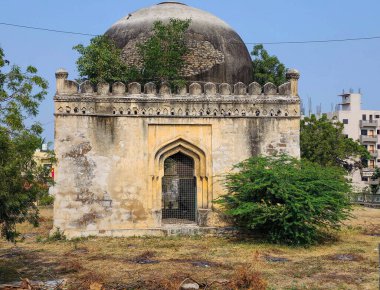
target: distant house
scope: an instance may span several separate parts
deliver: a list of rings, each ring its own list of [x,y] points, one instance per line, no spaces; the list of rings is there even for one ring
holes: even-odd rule
[[[375,171],[376,167],[380,167],[380,109],[364,110],[361,107],[361,103],[362,97],[361,93],[356,93],[350,92],[339,95],[341,98],[341,102],[339,105],[339,110],[327,114],[329,118],[335,118],[344,124],[344,134],[348,137],[358,141],[364,146],[365,146],[371,155],[371,159],[367,163],[365,167],[353,173],[353,183],[359,188],[364,188],[370,185],[379,184],[380,180],[373,180],[372,177]],[[380,194],[377,201],[380,202]]]

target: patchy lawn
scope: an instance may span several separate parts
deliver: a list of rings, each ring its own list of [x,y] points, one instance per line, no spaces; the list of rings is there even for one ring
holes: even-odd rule
[[[41,227],[33,228],[27,224],[20,225],[20,230],[23,234],[23,239],[15,245],[0,240],[0,284],[18,281],[22,278],[41,281],[60,279],[64,278],[68,280],[67,289],[100,289],[101,284],[107,289],[178,289],[179,284],[187,278],[191,278],[208,289],[247,289],[249,284],[254,289],[378,289],[378,253],[377,248],[380,241],[380,209],[356,208],[354,213],[356,218],[349,222],[339,235],[338,241],[311,248],[296,248],[273,245],[252,240],[211,237],[125,238],[93,238],[69,241],[45,241],[52,224],[52,208],[41,209]]]

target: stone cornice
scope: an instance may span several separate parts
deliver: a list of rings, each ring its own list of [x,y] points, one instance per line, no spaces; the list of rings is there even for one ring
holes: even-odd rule
[[[55,102],[70,102],[93,103],[181,103],[204,104],[202,103],[223,104],[279,104],[283,103],[296,104],[300,104],[300,99],[295,97],[283,96],[264,96],[264,95],[244,97],[245,96],[224,96],[202,97],[181,96],[168,98],[164,97],[160,98],[147,95],[131,96],[122,96],[118,97],[112,96],[101,96],[87,95],[85,96],[77,94],[79,95],[57,95],[53,98]]]

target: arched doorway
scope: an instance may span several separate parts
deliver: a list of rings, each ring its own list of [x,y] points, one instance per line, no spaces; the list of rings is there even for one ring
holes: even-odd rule
[[[196,218],[197,190],[196,179],[194,169],[194,159],[180,152],[172,155],[165,159],[164,164],[164,175],[162,179],[162,218],[165,223],[182,223],[195,222]]]

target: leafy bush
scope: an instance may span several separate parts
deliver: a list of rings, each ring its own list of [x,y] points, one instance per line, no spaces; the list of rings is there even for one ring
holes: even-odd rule
[[[153,29],[153,35],[144,43],[139,44],[139,53],[143,61],[143,78],[151,81],[164,82],[170,82],[174,85],[181,81],[181,70],[185,64],[184,56],[188,51],[185,38],[185,33],[190,26],[191,20],[186,20],[174,19],[172,18],[168,24],[166,24],[160,21],[155,21]]]
[[[36,170],[36,163],[32,160],[36,149],[40,146],[42,138],[41,136],[42,128],[40,124],[27,122],[28,119],[37,115],[39,105],[47,93],[48,83],[38,75],[35,67],[29,66],[24,70],[20,67],[16,65],[11,65],[9,61],[5,59],[3,50],[0,47],[0,238],[4,237],[6,240],[14,241],[18,235],[16,228],[16,224],[28,221],[34,225],[38,225],[38,209],[35,204],[39,192],[44,190],[41,185],[35,174]]]
[[[128,66],[122,56],[122,49],[110,38],[104,35],[94,37],[88,46],[80,44],[73,47],[80,55],[76,63],[81,80],[88,80],[95,85],[100,82],[104,82],[111,83],[120,81],[126,83],[131,81],[148,82],[153,81],[159,83],[164,82],[168,82],[173,88],[185,85],[184,77],[180,75],[183,67],[186,63],[184,57],[188,50],[185,39],[185,34],[190,24],[191,20],[170,19],[169,23],[164,23],[160,21],[154,22],[152,34],[145,42],[138,43],[137,47],[142,66]]]
[[[56,230],[50,235],[49,236],[46,240],[48,242],[61,241],[65,241],[66,239],[66,237],[63,231],[60,230],[60,228],[56,228]]]
[[[39,195],[38,200],[38,205],[41,206],[46,206],[53,205],[54,201],[54,196],[53,196],[46,192],[43,192],[43,193]]]
[[[321,164],[323,166],[337,166],[342,167],[349,172],[363,166],[363,162],[371,157],[366,148],[357,141],[346,137],[343,132],[344,128],[344,124],[335,119],[333,120],[328,119],[326,114],[323,114],[322,117],[318,118],[314,115],[310,117],[305,117],[301,122],[300,143],[301,141],[301,156],[307,160]]]
[[[95,85],[100,82],[106,82],[110,83],[119,81],[128,82],[133,75],[129,69],[122,60],[121,55],[122,50],[118,48],[113,40],[106,36],[97,36],[93,38],[88,46],[80,44],[73,47],[80,55],[76,63],[79,74],[82,80],[87,79],[91,81]]]
[[[315,243],[326,231],[339,229],[341,222],[350,216],[350,204],[347,194],[351,192],[351,185],[344,177],[346,171],[337,167],[326,167],[304,160],[300,160],[284,155],[276,157],[253,157],[235,166],[238,172],[230,173],[226,179],[226,184],[229,194],[223,196],[216,202],[222,205],[226,214],[238,226],[247,230],[254,230],[262,234],[272,242],[299,245],[309,245]]]

